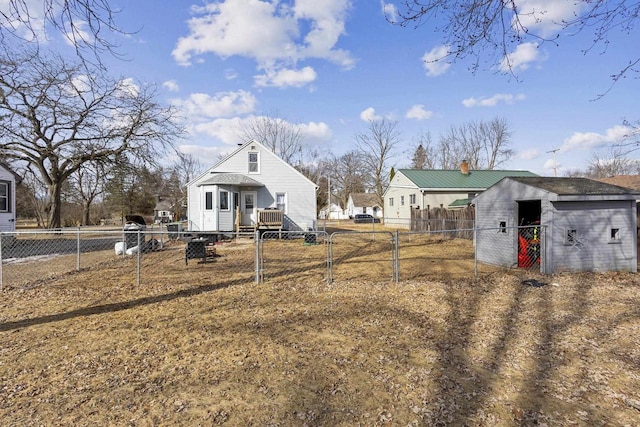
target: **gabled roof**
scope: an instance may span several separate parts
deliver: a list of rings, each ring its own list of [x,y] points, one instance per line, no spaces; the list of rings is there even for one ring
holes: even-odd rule
[[[351,193],[352,202],[355,207],[373,207],[377,206],[380,207],[380,204],[377,195],[374,193]]]
[[[512,177],[516,176],[527,177],[534,177],[538,175],[528,171],[516,170],[471,170],[468,174],[464,174],[459,170],[432,170],[410,169],[399,169],[398,172],[403,174],[415,185],[420,189],[432,189],[436,190],[453,189],[476,190],[483,190],[490,187],[505,177]]]
[[[160,201],[156,203],[154,210],[157,211],[167,211],[172,209],[174,205],[167,200],[160,200]]]
[[[209,178],[199,183],[198,186],[207,185],[233,185],[243,187],[255,187],[253,186],[263,187],[263,184],[245,175],[237,173],[215,173]]]
[[[610,177],[605,178],[601,178],[595,179],[598,181],[610,184],[628,188],[635,190],[640,190],[640,175],[618,175]]]
[[[586,178],[544,177],[510,177],[512,180],[544,190],[562,196],[571,196],[576,195],[583,196],[610,195],[614,196],[627,195],[636,195],[640,191]]]

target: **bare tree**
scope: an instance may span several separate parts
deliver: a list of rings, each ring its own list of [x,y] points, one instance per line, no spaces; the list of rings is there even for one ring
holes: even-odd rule
[[[48,212],[47,227],[61,227],[61,190],[66,180],[88,162],[114,163],[121,156],[127,156],[137,163],[153,163],[182,131],[176,124],[176,111],[162,106],[155,101],[155,87],[146,85],[139,86],[128,80],[113,80],[98,69],[89,74],[81,64],[71,64],[58,56],[42,57],[35,54],[30,56],[0,57],[0,149],[8,159],[30,165],[48,190]]]
[[[52,28],[68,40],[74,47],[79,58],[84,61],[100,63],[100,54],[104,52],[116,53],[117,46],[111,37],[114,33],[127,34],[116,23],[115,18],[119,10],[113,8],[108,0],[44,0],[37,2],[25,0],[7,0],[0,10],[0,40],[4,43],[13,41],[19,44],[28,43],[35,45],[45,41],[47,28]]]
[[[289,164],[293,165],[301,160],[302,152],[302,146],[304,137],[299,127],[275,115],[258,116],[254,116],[243,123],[241,130],[241,137],[245,140],[249,140],[254,139],[262,143],[274,153]]]
[[[330,161],[330,172],[331,180],[334,193],[340,200],[345,207],[348,200],[349,194],[364,192],[367,186],[371,184],[370,178],[366,172],[367,167],[361,155],[358,151],[352,150],[338,157],[333,156]]]
[[[640,165],[638,161],[627,157],[625,152],[619,147],[609,147],[607,151],[603,153],[596,151],[592,152],[591,160],[583,176],[591,178],[602,178],[620,175],[638,174],[640,171]]]
[[[505,119],[496,118],[488,122],[483,121],[473,122],[468,122],[458,126],[452,126],[447,133],[442,136],[436,151],[439,157],[439,163],[443,169],[456,169],[462,159],[467,160],[471,169],[485,169],[492,170],[506,162],[515,154],[509,147],[511,132]]]
[[[436,166],[436,157],[435,148],[432,141],[431,133],[427,132],[419,134],[415,141],[415,144],[412,150],[410,168],[415,169],[434,169]]]
[[[370,121],[366,132],[360,133],[355,136],[358,148],[366,169],[366,173],[373,184],[381,207],[383,204],[383,195],[389,183],[389,176],[391,167],[390,163],[395,155],[395,149],[399,142],[400,135],[396,128],[397,122],[382,118],[384,119]]]
[[[610,32],[619,31],[627,36],[633,32],[640,13],[640,3],[626,0],[574,0],[575,11],[572,18],[553,22],[558,28],[550,37],[538,24],[549,21],[549,11],[539,4],[529,10],[523,10],[519,7],[522,3],[512,0],[402,0],[396,16],[387,15],[388,20],[399,25],[419,27],[433,20],[436,24],[435,31],[443,34],[442,42],[448,49],[442,56],[433,61],[454,61],[469,57],[473,58],[472,63],[472,70],[477,70],[481,59],[489,51],[490,62],[500,61],[513,74],[512,63],[509,54],[520,44],[530,39],[540,44],[547,42],[556,43],[561,34],[570,36],[586,31],[593,32],[585,51],[589,51],[600,45],[605,51],[610,41]],[[631,73],[639,72],[640,57],[635,53],[612,77],[614,82]]]
[[[70,195],[73,200],[82,206],[82,214],[81,225],[91,225],[91,206],[98,197],[104,193],[105,189],[105,179],[107,175],[105,169],[104,163],[100,162],[86,162],[72,174],[70,175],[68,180],[70,185]]]

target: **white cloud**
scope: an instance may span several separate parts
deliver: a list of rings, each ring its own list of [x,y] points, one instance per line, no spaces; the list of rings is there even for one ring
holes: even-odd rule
[[[264,75],[259,75],[254,77],[255,82],[257,87],[267,87],[269,86],[282,88],[290,86],[297,87],[301,87],[314,81],[317,77],[315,70],[311,67],[304,67],[303,69],[297,70],[293,69],[271,70],[267,70]]]
[[[420,104],[416,104],[411,107],[406,113],[405,117],[409,119],[424,120],[431,118],[433,115],[433,111],[425,110],[424,105]]]
[[[534,149],[530,149],[519,152],[518,157],[519,159],[524,160],[532,160],[540,156],[541,153],[540,150],[533,148]]]
[[[139,92],[140,88],[135,82],[133,78],[126,78],[119,81],[117,90],[128,96],[137,96]]]
[[[565,140],[559,150],[562,153],[574,150],[592,149],[593,148],[609,144],[621,143],[631,135],[633,134],[634,130],[630,127],[618,125],[606,130],[605,134],[600,134],[593,132],[577,132]]]
[[[231,68],[229,68],[224,71],[224,75],[225,79],[229,80],[233,80],[237,78],[238,76],[237,72],[233,69]]]
[[[516,47],[516,50],[506,55],[506,57],[502,59],[500,66],[500,70],[504,72],[524,70],[528,69],[531,63],[539,62],[545,59],[538,48],[538,44],[533,42],[529,42],[521,44]]]
[[[360,115],[360,119],[366,122],[374,121],[376,120],[380,120],[382,116],[376,115],[375,110],[373,107],[369,107],[361,112]]]
[[[309,122],[309,123],[297,125],[305,138],[305,142],[314,145],[318,145],[330,142],[332,135],[331,130],[327,124],[323,122]]]
[[[179,86],[175,80],[171,80],[163,82],[162,86],[166,88],[171,92],[178,92],[179,90]]]
[[[383,1],[381,1],[382,12],[386,19],[393,23],[396,23],[398,19],[398,12],[396,6],[392,3],[386,3]]]
[[[432,77],[438,76],[444,74],[448,70],[452,63],[446,61],[445,59],[449,52],[449,46],[444,45],[440,45],[425,53],[422,58],[424,68],[427,70],[427,76]]]
[[[86,21],[78,20],[74,22],[73,28],[69,27],[67,29],[64,33],[64,39],[66,43],[70,46],[74,47],[86,44],[91,44],[94,42],[94,38],[93,33],[87,30],[88,26]]]
[[[247,114],[253,112],[256,102],[254,95],[249,92],[242,90],[235,92],[223,92],[217,93],[213,96],[203,93],[193,93],[186,99],[177,99],[172,101],[173,104],[181,109],[186,117],[195,122],[200,118],[206,119],[223,117],[241,114]]]
[[[192,7],[193,16],[188,22],[189,34],[179,39],[173,52],[174,60],[183,65],[190,65],[194,56],[212,53],[222,57],[237,55],[255,59],[261,67],[277,63],[295,64],[299,60],[313,58],[328,60],[350,69],[355,63],[349,52],[335,47],[339,39],[345,32],[345,23],[351,0],[297,0],[293,6],[275,1],[257,0],[224,0],[199,7]]]
[[[575,19],[585,7],[585,2],[577,2],[574,0],[520,0],[518,3],[518,18],[521,24],[530,31],[538,32],[542,36],[553,36],[561,30],[563,22]]]
[[[509,105],[514,103],[525,99],[525,94],[519,94],[515,95],[511,94],[496,94],[491,97],[487,98],[482,97],[478,98],[473,97],[465,99],[462,102],[463,105],[468,108],[475,107],[492,107],[496,105],[501,102]]]

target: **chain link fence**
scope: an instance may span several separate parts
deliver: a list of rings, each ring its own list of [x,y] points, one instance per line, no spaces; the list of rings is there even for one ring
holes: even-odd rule
[[[194,280],[209,284],[224,283],[303,282],[396,281],[460,278],[491,273],[503,269],[518,269],[540,271],[544,263],[544,227],[537,226],[487,229],[462,229],[421,232],[389,231],[342,231],[329,234],[325,231],[290,232],[278,231],[214,234],[198,238],[187,232],[168,231],[164,229],[128,230],[98,230],[74,229],[27,231],[0,234],[0,287],[28,287],[81,270],[95,269],[102,280],[121,280],[128,283],[152,282],[186,274],[192,275]]]

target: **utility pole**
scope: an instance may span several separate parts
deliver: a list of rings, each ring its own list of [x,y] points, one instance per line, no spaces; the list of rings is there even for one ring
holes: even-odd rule
[[[556,159],[556,152],[560,150],[556,148],[557,149],[554,149],[546,152],[548,153],[552,153],[553,155],[553,167],[554,175],[552,176],[556,177],[557,176]]]

